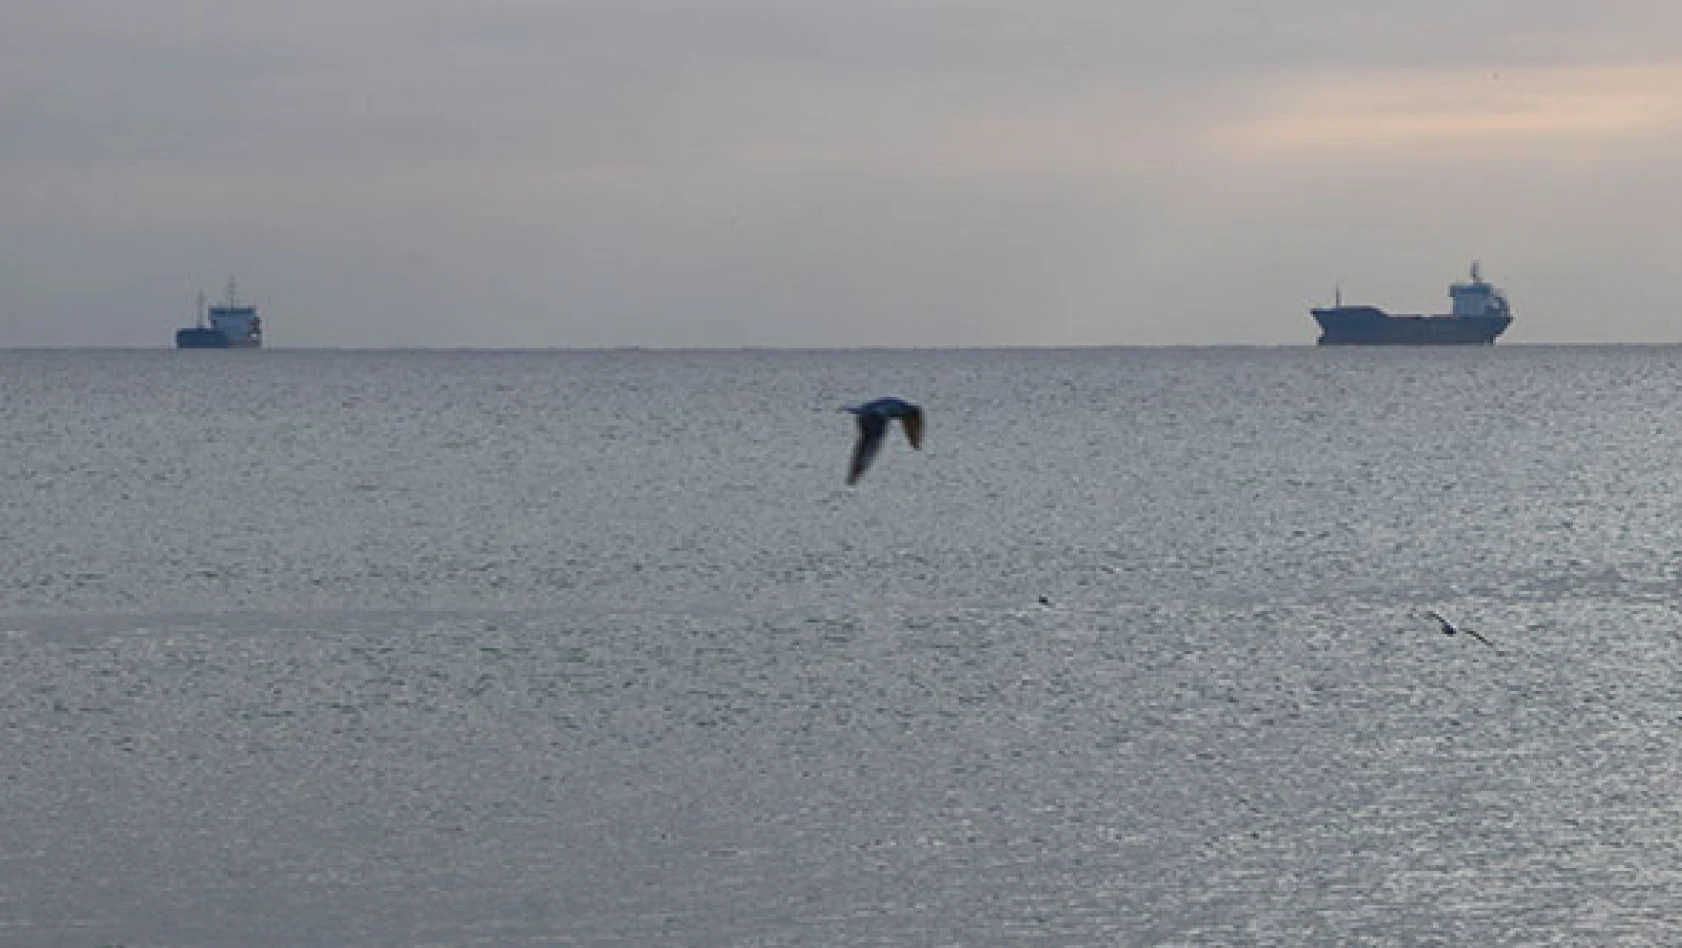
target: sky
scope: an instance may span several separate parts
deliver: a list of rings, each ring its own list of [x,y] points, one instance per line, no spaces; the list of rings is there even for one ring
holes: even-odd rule
[[[1508,293],[1517,318],[1503,343],[1682,343],[1682,5],[1669,0],[847,0],[146,0],[19,0],[0,15],[0,346],[168,346],[202,290],[216,299],[231,275],[265,316],[268,345],[291,347],[703,347],[1307,345],[1318,332],[1306,310],[1341,295],[1398,312],[1445,312],[1447,286],[1473,262]]]

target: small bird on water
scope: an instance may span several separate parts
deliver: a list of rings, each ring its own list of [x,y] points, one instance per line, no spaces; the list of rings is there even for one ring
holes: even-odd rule
[[[1438,613],[1427,609],[1423,614],[1435,620],[1439,624],[1440,630],[1446,635],[1451,636],[1461,633],[1471,636],[1486,645],[1493,648],[1493,644],[1478,632],[1468,628],[1458,628]]]
[[[855,484],[863,475],[878,453],[890,422],[896,419],[900,422],[913,448],[920,449],[923,431],[923,413],[920,407],[897,397],[883,397],[859,405],[847,406],[843,410],[856,415],[858,435],[853,451],[846,482],[849,486]]]

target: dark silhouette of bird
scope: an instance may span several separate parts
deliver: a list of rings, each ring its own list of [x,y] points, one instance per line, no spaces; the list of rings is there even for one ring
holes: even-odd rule
[[[1445,618],[1435,611],[1427,610],[1423,614],[1435,620],[1444,634],[1450,636],[1463,633],[1476,639],[1487,646],[1494,648],[1493,644],[1477,631],[1467,628],[1456,627]]]
[[[920,449],[923,431],[923,412],[919,406],[895,397],[885,397],[842,409],[855,415],[858,427],[858,436],[854,447],[846,481],[847,485],[853,485],[861,478],[878,453],[888,427],[894,419],[900,422],[913,448]]]

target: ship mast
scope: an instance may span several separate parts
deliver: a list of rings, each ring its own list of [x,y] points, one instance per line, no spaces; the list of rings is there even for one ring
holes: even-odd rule
[[[197,293],[196,304],[196,310],[197,324],[200,329],[206,328],[206,300],[204,292],[201,290]]]

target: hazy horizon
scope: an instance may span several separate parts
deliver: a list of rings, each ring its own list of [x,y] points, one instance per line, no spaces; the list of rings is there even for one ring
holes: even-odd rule
[[[992,0],[867,1],[845,6],[748,0],[464,4],[370,0],[264,8],[166,0],[143,7],[75,0],[13,12],[1,41],[0,347],[166,347],[201,291],[216,299],[230,274],[264,314],[269,346],[290,348],[789,349],[1312,344],[1317,331],[1306,310],[1333,295],[1402,312],[1439,312],[1473,260],[1510,296],[1517,319],[1500,344],[1680,342],[1682,231],[1682,9],[1626,0],[1594,5],[1501,1],[1359,9],[1322,0],[1108,3],[1056,0],[1028,9]]]

